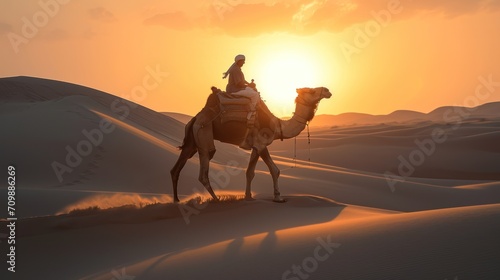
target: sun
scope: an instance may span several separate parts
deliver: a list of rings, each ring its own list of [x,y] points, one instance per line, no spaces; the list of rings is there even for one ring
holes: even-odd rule
[[[253,77],[262,98],[275,115],[282,117],[292,115],[295,107],[294,100],[297,95],[295,89],[305,87],[320,87],[319,83],[321,79],[321,66],[314,53],[307,52],[306,50],[279,50],[265,53],[259,57],[257,65],[253,73],[257,74]]]

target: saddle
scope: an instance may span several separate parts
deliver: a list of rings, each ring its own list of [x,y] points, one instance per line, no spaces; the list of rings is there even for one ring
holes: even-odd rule
[[[231,121],[242,122],[246,123],[249,121],[248,117],[251,110],[251,100],[246,97],[237,96],[220,90],[216,88],[212,88],[213,93],[216,93],[219,99],[219,103],[221,118],[221,122],[224,123]]]

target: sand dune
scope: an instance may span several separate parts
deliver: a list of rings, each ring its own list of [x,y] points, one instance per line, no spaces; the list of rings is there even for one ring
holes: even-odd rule
[[[424,113],[407,110],[401,110],[395,111],[387,115],[374,115],[358,113],[345,113],[337,115],[322,115],[316,116],[314,121],[310,124],[313,126],[336,126],[357,125],[399,123],[415,123],[428,121],[437,122],[455,122],[459,119],[467,119],[479,121],[487,119],[500,119],[500,102],[491,102],[473,108],[458,106],[444,106],[436,109],[428,113]]]
[[[116,220],[101,220],[98,214],[91,215],[86,222],[100,220],[102,224],[79,229],[78,225],[72,224],[63,216],[51,218],[65,223],[67,229],[56,227],[43,230],[43,226],[30,225],[43,232],[21,238],[27,249],[24,263],[40,273],[49,273],[58,279],[76,278],[87,279],[111,279],[114,273],[124,270],[126,274],[146,279],[174,278],[179,279],[282,279],[283,275],[295,265],[308,267],[307,271],[302,268],[301,272],[315,279],[443,279],[450,276],[462,279],[493,279],[499,272],[495,261],[500,257],[496,240],[500,230],[499,223],[492,222],[500,215],[500,204],[446,209],[409,213],[398,213],[335,203],[321,198],[304,196],[291,196],[288,204],[276,204],[263,198],[253,202],[237,201],[210,205],[198,215],[193,216],[187,226],[177,212],[170,212],[177,217],[167,217],[168,213],[152,211],[137,218],[125,209],[117,210],[129,215],[114,215]],[[43,257],[57,243],[64,246],[68,252],[79,252],[69,261],[66,254],[53,254],[51,260],[45,261]],[[314,266],[315,248],[324,243],[330,244],[331,253],[325,249],[317,249],[321,258]],[[47,268],[49,262],[66,263],[55,271]],[[72,217],[80,223],[84,224],[82,217]],[[96,253],[103,257],[96,263]],[[152,215],[157,215],[154,222],[148,218]],[[29,275],[25,270],[20,276]],[[27,226],[35,221],[27,220]]]
[[[499,271],[494,268],[498,253],[497,248],[481,245],[469,239],[480,239],[491,244],[495,242],[500,228],[487,222],[499,214],[498,204],[481,208],[398,215],[397,218],[384,216],[352,221],[342,221],[341,215],[328,223],[253,235],[241,239],[237,238],[227,240],[199,248],[191,248],[176,254],[165,254],[128,266],[129,274],[157,277],[163,276],[195,278],[202,277],[224,279],[284,279],[301,276],[309,276],[313,279],[442,279],[449,277],[484,279],[492,279]],[[332,252],[326,260],[314,260],[314,250],[320,246],[318,240],[331,240],[334,245],[330,248]],[[190,270],[191,263],[203,263],[196,270]],[[302,265],[301,272],[293,273],[293,266]],[[274,252],[279,252],[282,257],[278,259],[272,257]],[[428,234],[428,228],[433,228],[432,236]],[[263,262],[273,266],[260,267]],[[203,258],[208,255],[212,257],[208,261]],[[461,271],[460,267],[467,267],[466,271]],[[439,221],[446,220],[444,224]],[[473,225],[478,227],[471,229]]]
[[[179,121],[184,124],[185,124],[191,120],[193,116],[188,115],[180,113],[166,112],[162,112],[162,114],[163,114]]]
[[[307,143],[307,133],[302,133],[297,139],[296,156],[294,160],[294,140],[276,141],[269,149],[281,171],[280,190],[289,201],[282,204],[272,202],[272,182],[264,163],[259,161],[252,188],[256,201],[242,201],[249,153],[234,146],[216,142],[217,152],[211,164],[210,178],[216,193],[226,200],[219,203],[207,202],[206,192],[198,181],[198,160],[196,156],[188,162],[180,178],[180,204],[173,204],[169,171],[179,155],[177,148],[184,135],[184,123],[191,117],[176,113],[159,113],[113,95],[78,85],[30,77],[0,78],[0,127],[5,133],[0,134],[0,162],[2,166],[15,165],[19,175],[17,192],[18,206],[18,279],[123,279],[127,275],[142,279],[461,279],[496,279],[500,273],[497,265],[500,249],[498,244],[500,207],[498,103],[485,104],[476,108],[470,118],[451,123],[439,119],[439,115],[456,107],[442,107],[428,114],[408,111],[397,111],[387,116],[372,116],[352,113],[341,116],[317,116],[311,124],[311,147]],[[417,150],[424,155],[422,162],[414,165],[411,174],[400,174],[401,157],[410,163]],[[430,143],[435,130],[443,130],[446,141]],[[363,119],[377,121],[367,125],[348,125]],[[65,172],[59,173],[54,168],[54,161],[66,166]],[[0,201],[7,201],[6,186],[1,186]],[[388,179],[386,171],[397,176]]]
[[[297,157],[301,159],[311,159],[316,162],[353,169],[379,173],[388,171],[398,175],[398,168],[403,164],[415,170],[404,177],[476,180],[500,180],[499,168],[500,162],[498,157],[500,136],[499,132],[500,122],[496,121],[487,122],[464,122],[459,126],[455,127],[444,124],[432,123],[388,125],[375,125],[364,127],[345,127],[339,128],[317,129],[311,131],[311,146],[309,147],[304,132],[297,140]],[[274,154],[289,157],[294,155],[289,143],[277,142],[270,148]],[[434,141],[432,135],[437,130],[443,133],[444,140]],[[410,156],[413,152],[415,159],[411,161]]]

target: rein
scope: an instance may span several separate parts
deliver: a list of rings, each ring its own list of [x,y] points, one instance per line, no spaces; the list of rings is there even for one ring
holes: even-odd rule
[[[294,113],[294,116],[298,122],[306,126],[307,130],[308,150],[308,161],[310,165],[311,159],[311,140],[309,126],[309,120],[306,119]],[[318,107],[318,103],[319,101],[315,103],[310,103],[306,102],[300,95],[296,98],[296,103],[298,103],[302,105],[310,108],[313,109],[314,113],[315,113]],[[293,158],[294,166],[290,168],[296,168],[296,147],[297,137],[295,137],[294,140],[294,156]],[[321,92],[321,96],[322,94],[324,89],[322,87]],[[280,139],[283,141],[283,138]],[[281,130],[281,134],[282,134],[282,130]]]

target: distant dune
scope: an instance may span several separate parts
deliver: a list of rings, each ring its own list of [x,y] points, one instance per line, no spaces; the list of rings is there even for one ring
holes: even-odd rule
[[[192,116],[180,113],[166,112],[162,112],[162,114],[163,114],[179,121],[184,124],[185,124],[194,117]]]
[[[379,124],[402,123],[415,123],[429,121],[442,123],[451,122],[455,122],[457,118],[464,119],[500,119],[500,102],[493,102],[471,108],[456,106],[446,106],[438,108],[426,114],[419,112],[407,110],[401,110],[395,111],[387,115],[375,115],[356,113],[345,113],[337,115],[320,115],[315,117],[310,126],[337,126],[356,125]],[[464,112],[462,114],[458,112]]]
[[[476,108],[442,107],[427,114],[403,110],[384,116],[350,113],[333,116],[316,116],[311,124],[311,145],[305,131],[296,140],[276,141],[270,148],[271,154],[281,171],[280,189],[288,203],[272,203],[272,182],[266,165],[259,160],[252,185],[255,201],[243,200],[249,153],[234,146],[216,142],[217,151],[211,163],[209,176],[216,193],[224,200],[218,203],[210,201],[198,178],[199,167],[197,155],[188,161],[179,181],[180,204],[173,203],[169,171],[177,159],[184,134],[184,124],[192,117],[178,113],[159,113],[114,95],[79,85],[31,77],[0,78],[0,166],[15,165],[17,172],[17,279],[28,279],[342,279],[358,280],[373,279],[497,279],[500,274],[499,260],[500,210],[500,103],[485,104]],[[7,184],[0,186],[0,201],[7,201]],[[0,227],[5,229],[8,222],[3,218]],[[3,252],[0,262],[7,262],[7,255]],[[7,174],[4,170],[0,179],[5,183]],[[7,217],[6,207],[1,208],[2,217]]]
[[[356,126],[349,126],[334,128],[317,128],[311,130],[311,143],[309,147],[305,132],[298,137],[296,154],[299,159],[310,159],[316,162],[352,169],[378,173],[392,172],[394,174],[400,174],[399,170],[403,170],[403,177],[445,179],[484,180],[500,180],[500,159],[498,155],[500,151],[500,121],[492,120],[483,121],[464,121],[458,126],[428,122],[415,124],[396,124]],[[294,155],[293,148],[288,142],[276,142],[270,148],[273,154],[290,157]],[[444,141],[433,141],[433,134],[437,131],[442,131]]]

